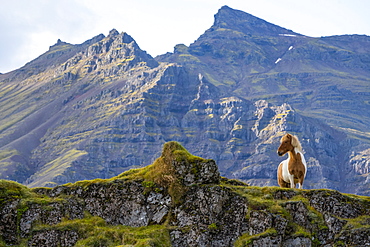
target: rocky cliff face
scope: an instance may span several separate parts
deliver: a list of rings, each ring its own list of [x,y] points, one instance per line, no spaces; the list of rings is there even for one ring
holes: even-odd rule
[[[275,187],[251,187],[243,183],[221,177],[214,161],[194,156],[176,142],[169,142],[164,145],[161,156],[150,166],[125,172],[114,178],[85,181],[49,188],[36,188],[31,190],[14,182],[1,180],[0,201],[0,243],[4,245],[37,246],[113,246],[121,245],[146,246],[300,246],[332,246],[336,245],[363,246],[370,244],[370,198],[346,195],[330,190],[302,190],[282,189]]]
[[[338,36],[318,38],[307,37],[264,21],[245,13],[223,6],[215,16],[214,25],[189,46],[179,45],[175,47],[174,53],[168,53],[157,58],[160,61],[176,62],[192,70],[203,73],[208,80],[230,94],[249,99],[265,99],[272,103],[278,104],[289,103],[309,116],[321,119],[332,125],[344,128],[349,128],[367,132],[368,128],[361,119],[368,119],[369,115],[361,111],[368,108],[369,86],[369,53],[368,46],[370,38],[366,36]],[[348,123],[348,118],[352,118],[353,124]]]
[[[306,37],[224,5],[215,16],[215,23],[190,46],[176,45],[174,52],[154,58],[141,49],[130,35],[112,30],[107,37],[100,35],[79,45],[72,45],[60,40],[47,52],[15,72],[0,75],[0,178],[15,180],[31,187],[46,186],[51,187],[65,183],[88,179],[113,177],[128,169],[150,165],[161,152],[161,146],[167,141],[179,141],[193,153],[216,161],[223,176],[241,179],[253,185],[276,185],[276,168],[282,159],[275,154],[281,137],[286,131],[297,135],[302,143],[308,163],[308,172],[304,187],[311,189],[326,188],[366,195],[370,194],[369,159],[370,137],[368,133],[369,112],[369,53],[367,36],[342,36],[319,38]]]
[[[277,160],[274,155],[281,132],[290,131],[297,134],[303,143],[312,173],[308,174],[310,181],[306,184],[311,188],[339,188],[343,191],[368,194],[368,185],[362,186],[368,176],[367,172],[356,172],[354,167],[366,167],[366,156],[362,156],[362,164],[357,158],[354,165],[349,165],[356,152],[365,152],[369,147],[368,127],[366,123],[369,116],[363,110],[368,109],[369,85],[368,63],[360,65],[361,61],[368,61],[369,55],[368,45],[370,41],[369,37],[356,35],[338,36],[318,38],[307,37],[266,22],[248,14],[223,6],[215,16],[215,23],[190,46],[177,45],[173,52],[157,57],[158,61],[176,62],[197,73],[202,73],[207,81],[221,90],[223,96],[232,96],[249,100],[254,106],[243,109],[251,122],[243,128],[244,132],[241,139],[248,139],[242,142],[239,154],[240,161],[227,162],[235,166],[229,170],[236,177],[245,179],[248,183],[263,185],[274,183],[270,178],[274,176]],[[361,180],[359,187],[350,185],[357,179]],[[221,158],[218,162],[223,173],[224,166]],[[343,182],[349,186],[344,189]]]

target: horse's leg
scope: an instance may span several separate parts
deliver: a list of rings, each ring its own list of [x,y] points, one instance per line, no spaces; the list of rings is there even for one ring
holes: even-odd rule
[[[296,186],[295,182],[294,181],[294,175],[289,174],[291,175],[289,175],[290,184],[290,188],[295,188]]]
[[[287,187],[286,183],[283,179],[279,178],[278,179],[278,183],[280,187],[283,187],[281,188]]]
[[[279,186],[284,188],[285,186],[286,188],[286,183],[283,179],[282,174],[282,163],[280,163],[278,167],[277,174],[277,178]]]
[[[281,162],[278,167],[277,176],[278,183],[280,187],[285,188],[290,188],[290,183],[286,182],[283,178],[282,172],[282,168],[283,166]]]
[[[290,183],[288,183],[281,179],[279,179],[278,182],[280,187],[285,188],[290,188]]]
[[[300,177],[299,180],[299,189],[303,189],[303,187],[304,175]]]

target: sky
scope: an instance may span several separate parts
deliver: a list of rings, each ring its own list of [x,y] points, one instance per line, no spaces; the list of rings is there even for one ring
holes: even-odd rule
[[[21,67],[45,52],[60,39],[71,44],[79,44],[101,33],[106,35],[114,28],[121,32],[126,32],[133,37],[140,47],[154,57],[167,52],[173,52],[174,45],[179,44],[190,45],[213,24],[214,16],[222,6],[227,5],[234,9],[238,9],[263,19],[269,22],[307,36],[316,37],[349,34],[361,34],[370,35],[370,16],[368,12],[370,5],[370,0],[223,0],[103,0],[0,0],[0,73],[5,73]]]

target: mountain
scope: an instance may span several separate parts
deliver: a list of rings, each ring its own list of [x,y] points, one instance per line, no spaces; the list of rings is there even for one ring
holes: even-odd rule
[[[125,172],[114,178],[75,182],[51,188],[39,188],[31,189],[14,182],[0,180],[0,241],[0,245],[39,246],[155,246],[334,246],[342,245],[351,246],[364,246],[370,244],[370,197],[346,195],[330,190],[297,190],[274,187],[251,187],[241,182],[220,177],[216,163],[212,160],[194,156],[177,142],[164,143],[162,154],[149,166]]]
[[[303,188],[312,189],[328,188],[355,194],[370,195],[370,137],[368,125],[370,118],[370,49],[368,36],[350,35],[315,38],[302,35],[275,25],[241,11],[224,6],[216,13],[214,24],[190,46],[176,45],[174,51],[154,58],[141,49],[129,34],[112,29],[107,37],[101,34],[79,45],[69,44],[59,40],[44,54],[17,70],[0,76],[0,178],[13,180],[31,187],[54,186],[86,179],[111,178],[129,169],[148,166],[160,155],[162,145],[169,141],[178,141],[192,153],[216,161],[222,176],[242,180],[251,185],[266,186],[276,185],[276,168],[282,160],[276,153],[281,136],[286,132],[297,135],[302,144],[309,169]]]
[[[354,192],[355,188],[342,188],[358,179],[366,183],[364,178],[369,176],[368,155],[361,155],[369,152],[369,136],[368,132],[370,88],[369,71],[370,52],[369,48],[370,36],[351,35],[315,38],[304,36],[269,23],[243,12],[223,6],[216,15],[214,25],[188,47],[184,45],[177,45],[173,52],[158,57],[157,61],[178,63],[196,73],[201,73],[208,82],[221,89],[223,96],[232,96],[254,102],[255,106],[247,115],[251,118],[255,115],[254,123],[243,126],[245,130],[254,130],[250,140],[241,140],[241,148],[236,152],[245,154],[231,163],[240,166],[230,172],[235,176],[256,185],[277,184],[269,178],[275,176],[276,165],[279,161],[273,157],[279,141],[277,137],[284,131],[292,132],[300,137],[308,157],[312,173],[308,174],[309,180],[317,178],[316,182],[310,184],[308,188],[334,188]],[[252,151],[246,151],[247,146],[251,147]],[[244,133],[241,139],[249,135]],[[368,184],[363,190],[368,190]],[[264,119],[260,125],[260,119]]]
[[[224,6],[215,16],[214,25],[188,47],[181,45],[176,46],[173,54],[169,53],[159,57],[159,61],[166,61],[175,62],[200,72],[212,83],[223,88],[230,94],[251,100],[264,99],[276,104],[290,103],[304,114],[321,119],[331,125],[368,132],[369,113],[362,110],[369,107],[368,101],[369,97],[370,50],[369,46],[370,38],[366,36],[353,35],[316,38],[304,36],[268,23],[250,15]]]

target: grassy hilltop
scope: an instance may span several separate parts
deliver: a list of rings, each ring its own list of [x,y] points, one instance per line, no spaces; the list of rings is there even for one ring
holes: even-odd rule
[[[36,188],[30,189],[18,183],[4,180],[0,180],[0,231],[1,235],[0,246],[16,245],[21,246],[35,245],[40,246],[201,246],[208,244],[220,246],[254,246],[262,244],[300,244],[318,246],[329,244],[336,246],[356,246],[370,243],[370,198],[340,193],[332,190],[304,190],[249,186],[239,181],[220,177],[215,161],[194,156],[176,142],[169,142],[164,145],[161,156],[155,160],[153,164],[144,168],[130,170],[110,179],[100,179],[80,181],[51,188]]]

